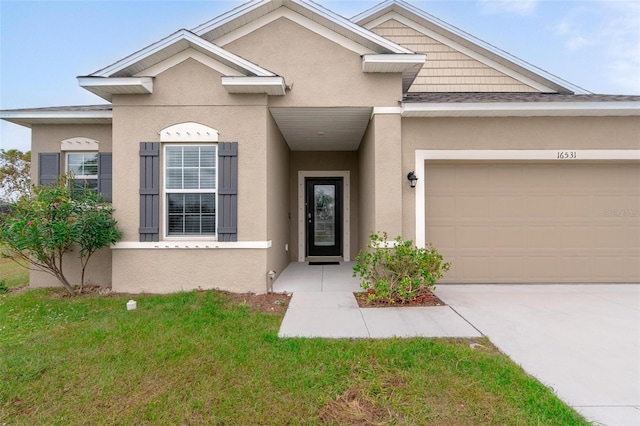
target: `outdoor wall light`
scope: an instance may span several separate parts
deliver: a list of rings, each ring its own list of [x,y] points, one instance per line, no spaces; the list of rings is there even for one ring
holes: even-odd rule
[[[407,178],[410,182],[410,184],[411,188],[415,188],[418,178],[419,177],[415,176],[414,171],[412,171],[408,173]]]

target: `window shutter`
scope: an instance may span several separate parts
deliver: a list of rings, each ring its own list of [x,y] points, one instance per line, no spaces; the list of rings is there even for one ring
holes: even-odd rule
[[[105,201],[112,201],[112,153],[98,153],[98,190],[102,195]]]
[[[60,175],[60,153],[39,153],[38,179],[39,185],[49,185],[57,183]]]
[[[238,142],[223,142],[218,145],[219,170],[218,185],[218,241],[237,241],[237,197],[238,175]]]
[[[159,241],[159,157],[160,143],[156,142],[140,142],[140,223],[139,234],[141,242],[146,242]]]

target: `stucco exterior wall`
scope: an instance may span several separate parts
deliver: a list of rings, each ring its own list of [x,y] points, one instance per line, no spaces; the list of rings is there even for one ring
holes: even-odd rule
[[[294,87],[283,97],[271,97],[269,101],[271,106],[394,106],[402,99],[401,74],[362,73],[362,60],[359,54],[321,36],[286,18],[280,18],[247,35],[223,46],[224,48],[285,78],[286,84]]]
[[[31,174],[33,183],[38,181],[38,154],[60,152],[61,148],[60,142],[66,139],[77,137],[85,137],[99,141],[99,152],[112,152],[112,136],[111,125],[101,125],[96,124],[92,125],[32,125],[32,139],[31,150],[32,154],[31,167]],[[61,161],[60,170],[64,172],[65,166],[64,153],[61,153]]]
[[[375,115],[371,125],[375,126],[374,153],[375,210],[374,223],[375,231],[386,231],[390,240],[401,234],[403,218],[402,211],[402,200],[404,187],[409,185],[405,175],[412,169],[402,168],[402,152],[403,144],[401,138],[401,118],[399,114],[390,114],[386,115]]]
[[[218,130],[220,141],[238,142],[238,241],[266,241],[268,237],[268,209],[255,206],[268,206],[268,134],[267,123],[270,118],[266,105],[266,95],[228,96],[221,86],[220,73],[191,58],[157,75],[154,82],[154,93],[149,95],[114,96],[114,143],[113,166],[114,179],[113,200],[117,218],[124,232],[123,242],[137,242],[139,223],[139,142],[160,142],[159,130],[183,122],[196,122]],[[113,253],[113,288],[119,291],[140,292],[166,292],[194,288],[223,288],[236,291],[253,291],[264,292],[267,268],[267,249],[168,250],[163,252],[156,249],[118,250]],[[161,194],[160,223],[160,240],[166,240],[163,204]],[[160,161],[162,171],[163,152]],[[163,184],[161,173],[160,189]]]
[[[33,182],[38,183],[39,153],[49,153],[60,152],[61,161],[60,170],[64,173],[66,166],[65,153],[60,151],[61,147],[60,141],[75,137],[85,137],[99,141],[99,152],[112,152],[112,136],[111,125],[33,125],[32,130],[32,150],[31,173]],[[110,249],[104,249],[95,253],[88,264],[86,271],[85,284],[107,286],[111,285],[111,254]],[[71,284],[79,286],[81,275],[81,263],[74,253],[68,253],[63,264],[64,271]],[[61,285],[56,278],[48,274],[35,270],[30,270],[30,286],[37,287],[56,287]]]
[[[358,192],[359,215],[357,224],[358,226],[358,248],[361,249],[365,248],[369,241],[369,236],[375,229],[375,223],[374,218],[376,193],[375,192],[375,155],[374,151],[375,137],[375,126],[370,122],[358,150],[358,159],[359,171],[358,175],[359,181],[357,186]]]
[[[358,200],[359,177],[358,158],[356,151],[325,152],[293,151],[291,155],[291,164],[289,176],[289,191],[290,197],[289,201],[291,208],[290,232],[291,242],[290,259],[293,263],[298,260],[298,228],[299,224],[298,207],[298,171],[349,171],[351,188],[350,197],[350,249],[349,253],[352,260],[358,253],[359,231],[358,226],[360,211]]]
[[[198,289],[223,289],[229,291],[262,293],[266,292],[266,274],[265,270],[267,250],[239,249],[155,249],[141,250],[115,249],[113,253],[113,291],[128,293],[168,293]]]
[[[174,124],[191,121],[203,124],[219,131],[219,141],[238,142],[239,179],[238,184],[238,241],[263,241],[267,239],[266,210],[256,210],[253,206],[267,204],[267,128],[268,113],[264,99],[260,99],[254,104],[244,104],[243,96],[233,97],[241,100],[240,105],[233,104],[219,105],[224,99],[217,97],[221,92],[220,74],[194,60],[188,60],[156,76],[153,95],[114,96],[114,140],[113,171],[118,183],[114,180],[113,201],[116,211],[116,216],[124,231],[123,241],[138,241],[139,213],[139,193],[131,188],[139,188],[139,143],[159,141],[158,131]],[[193,89],[189,89],[191,99],[185,99],[186,93],[182,86],[183,81],[198,82]],[[163,230],[165,225],[161,214],[160,225]],[[163,184],[161,175],[161,189]]]
[[[504,118],[402,118],[402,170],[412,170],[415,166],[415,150],[435,149],[448,150],[501,149],[510,150],[567,150],[590,149],[640,149],[640,121],[635,117],[531,117],[525,118],[508,117]],[[403,235],[407,238],[415,238],[415,194],[405,192],[403,203]]]
[[[289,178],[290,150],[273,119],[270,114],[267,119],[268,136],[267,145],[267,238],[272,241],[272,245],[267,254],[267,271],[275,271],[278,276],[289,263],[289,254],[291,250],[290,237],[290,223]]]
[[[112,256],[111,249],[106,248],[96,252],[89,261],[85,273],[85,286],[90,286],[94,285],[107,287],[111,286],[112,272]],[[66,254],[63,261],[63,270],[68,280],[71,285],[80,285],[81,281],[82,266],[80,260],[77,256],[77,251]],[[57,287],[62,286],[58,280],[51,275],[35,269],[30,269],[29,280],[29,285],[36,288],[45,287]]]

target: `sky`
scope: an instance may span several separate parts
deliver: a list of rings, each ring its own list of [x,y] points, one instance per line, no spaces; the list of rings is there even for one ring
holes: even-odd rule
[[[182,28],[190,29],[244,3],[237,0],[44,0],[0,0],[0,109],[31,108],[53,106],[103,104],[107,101],[79,87],[75,77],[90,74],[131,54]],[[640,0],[407,0],[412,4],[446,22],[523,60],[593,93],[640,95]],[[25,151],[30,149],[30,129],[0,121],[0,149],[16,148]],[[315,0],[321,5],[349,19],[377,4],[382,0]]]

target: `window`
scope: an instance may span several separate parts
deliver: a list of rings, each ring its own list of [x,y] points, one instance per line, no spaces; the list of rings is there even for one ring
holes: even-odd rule
[[[67,153],[67,171],[72,174],[73,178],[72,186],[74,190],[87,189],[98,192],[98,152],[93,152],[91,153]]]
[[[165,187],[167,223],[166,227],[168,236],[216,236],[217,145],[210,144],[206,145],[166,145],[165,150]]]

